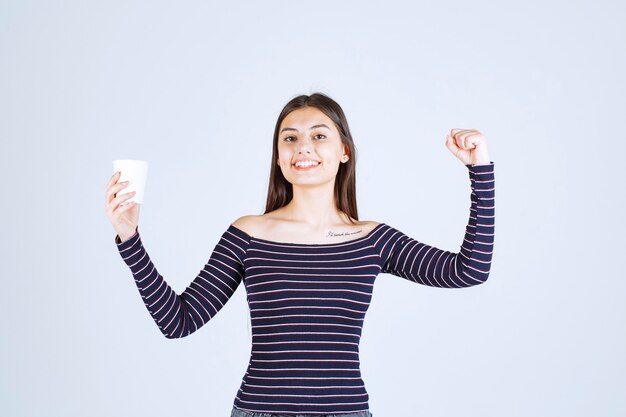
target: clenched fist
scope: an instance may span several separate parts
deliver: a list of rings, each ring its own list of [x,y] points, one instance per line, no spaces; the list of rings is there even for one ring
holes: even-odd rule
[[[482,133],[474,129],[452,129],[450,134],[446,135],[446,139],[445,144],[450,151],[466,165],[485,165],[491,163],[488,153],[486,140]]]

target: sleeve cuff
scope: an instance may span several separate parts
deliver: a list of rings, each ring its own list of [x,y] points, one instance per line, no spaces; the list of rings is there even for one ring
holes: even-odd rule
[[[468,164],[464,165],[472,172],[477,173],[483,173],[493,171],[494,167],[494,162],[490,160],[490,163],[486,164],[475,164],[477,165]]]
[[[474,165],[470,164],[466,164],[468,170],[472,191],[477,197],[486,200],[493,200],[495,193],[495,187],[494,162],[491,160],[489,164],[478,164]]]
[[[122,242],[118,234],[115,237],[115,243],[120,251],[128,248],[129,247],[133,246],[133,245],[139,238],[139,236],[138,225],[135,229],[135,233],[130,237],[126,240]]]

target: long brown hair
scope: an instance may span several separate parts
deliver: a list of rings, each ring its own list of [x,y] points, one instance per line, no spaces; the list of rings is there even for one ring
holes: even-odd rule
[[[342,143],[348,147],[348,161],[340,164],[335,178],[334,195],[335,202],[338,209],[349,216],[349,220],[352,224],[352,218],[358,220],[358,214],[356,198],[356,173],[355,169],[356,159],[356,150],[345,114],[339,104],[328,96],[318,92],[310,95],[299,95],[290,100],[284,107],[278,117],[275,127],[273,138],[273,147],[269,182],[265,213],[278,209],[288,204],[293,197],[293,185],[286,180],[276,162],[278,158],[278,139],[280,126],[285,117],[290,113],[295,110],[307,107],[314,107],[321,111],[333,121],[340,135]]]

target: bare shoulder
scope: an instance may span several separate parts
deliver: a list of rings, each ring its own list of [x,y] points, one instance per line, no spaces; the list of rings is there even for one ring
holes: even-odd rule
[[[251,236],[255,236],[258,231],[259,231],[261,223],[263,219],[262,215],[245,215],[236,219],[232,224],[232,225],[246,233]]]
[[[371,221],[362,221],[361,223],[366,231],[366,233],[368,233],[380,225],[383,222]]]

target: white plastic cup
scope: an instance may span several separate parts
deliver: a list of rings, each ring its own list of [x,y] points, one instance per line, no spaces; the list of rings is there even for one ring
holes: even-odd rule
[[[119,159],[121,160],[113,160],[113,167],[114,173],[120,170],[120,177],[117,182],[129,181],[129,185],[125,187],[117,194],[120,195],[130,192],[134,191],[137,193],[130,198],[124,201],[121,205],[125,205],[126,203],[133,202],[140,204],[144,204],[144,197],[146,182],[148,171],[148,161],[140,160]]]

